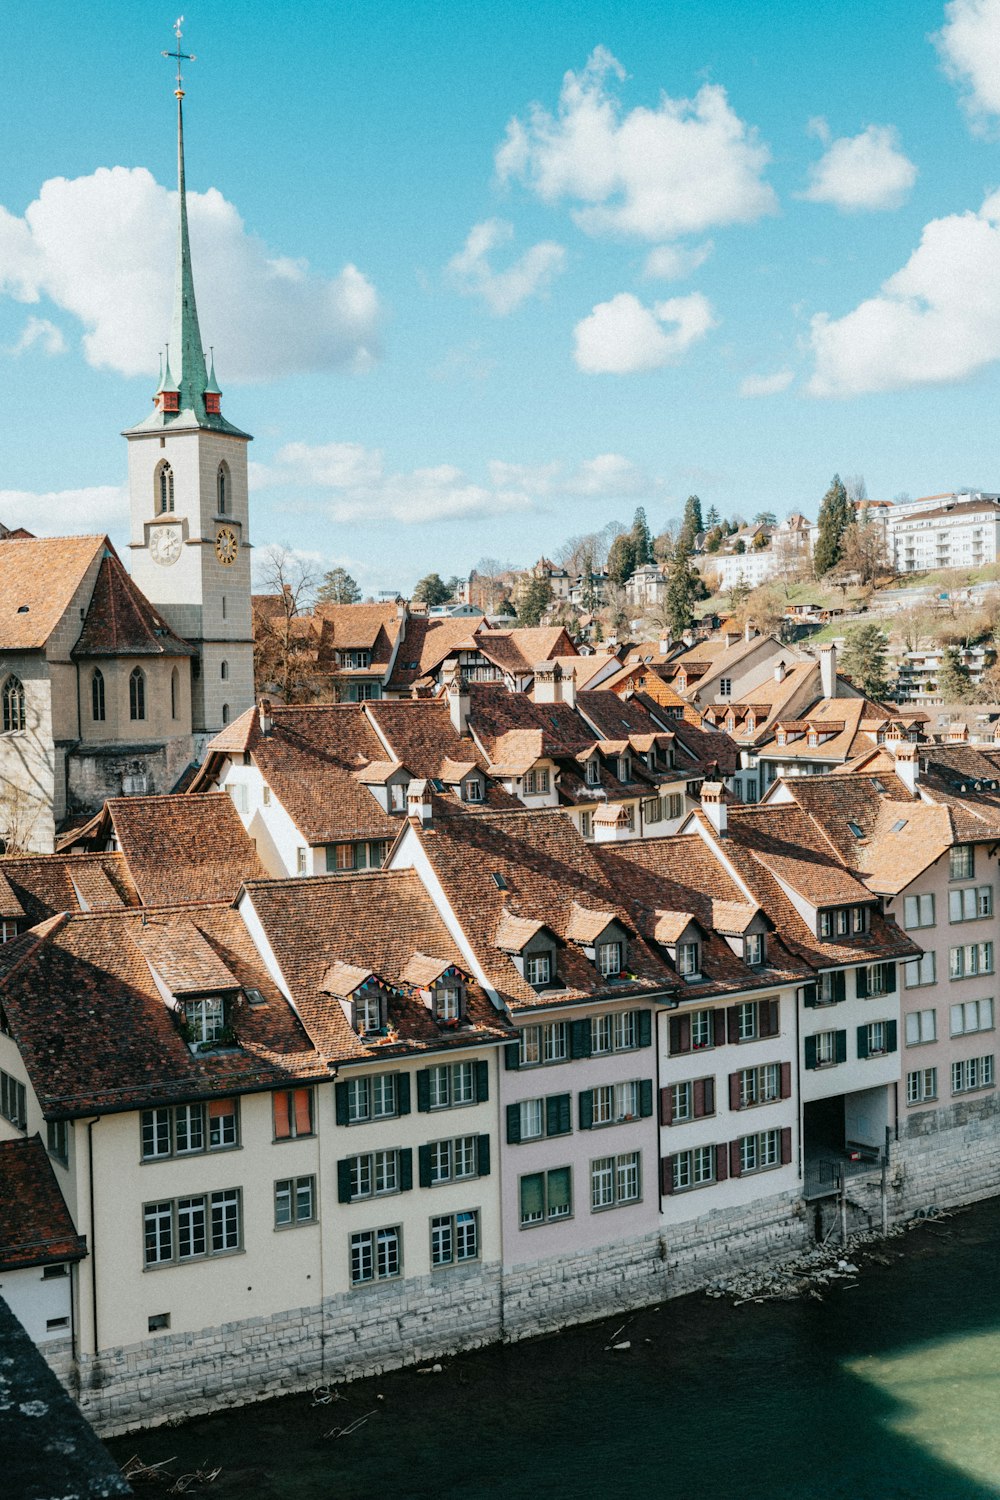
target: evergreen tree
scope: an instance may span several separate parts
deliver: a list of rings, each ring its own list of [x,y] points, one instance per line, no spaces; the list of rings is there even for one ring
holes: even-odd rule
[[[706,535],[705,549],[709,553],[715,554],[719,551],[723,538],[724,533],[722,529],[719,525],[715,525]]]
[[[705,530],[703,522],[700,498],[696,495],[692,495],[687,498],[681,530],[681,535],[689,552],[694,546],[696,536]]]
[[[417,601],[425,603],[429,608],[443,603],[451,597],[451,591],[436,572],[427,575],[418,582],[414,589],[413,598]]]
[[[968,667],[962,662],[959,648],[954,644],[945,649],[937,679],[937,688],[945,703],[966,703],[972,701],[971,678]]]
[[[594,561],[592,549],[588,547],[584,550],[581,560],[582,585],[581,594],[581,604],[585,612],[593,614],[597,606],[597,598],[593,575]]]
[[[609,550],[606,568],[610,581],[622,586],[631,577],[636,567],[635,544],[631,533],[623,533],[615,538]]]
[[[846,631],[842,663],[844,670],[851,678],[854,684],[866,697],[877,700],[886,697],[890,688],[888,664],[888,636],[877,624],[865,624]]]
[[[522,593],[517,612],[518,626],[529,627],[537,626],[552,601],[552,590],[549,581],[544,578],[532,577]]]
[[[319,602],[327,602],[338,605],[354,604],[361,600],[361,592],[352,576],[339,566],[327,571],[324,575],[316,596]]]
[[[720,517],[717,509],[714,504],[710,505],[704,519],[704,525],[706,530],[711,531],[719,525]]]
[[[852,519],[852,512],[845,487],[839,476],[835,475],[821,503],[818,516],[818,531],[813,560],[816,578],[821,578],[840,561],[843,551],[843,537]]]
[[[697,577],[690,565],[688,549],[684,546],[683,535],[676,544],[668,569],[664,616],[672,637],[676,639],[688,629],[693,621],[692,602],[696,595]]]
[[[636,510],[630,535],[633,547],[634,555],[633,571],[637,567],[654,562],[652,537],[648,525],[644,508],[640,506]]]

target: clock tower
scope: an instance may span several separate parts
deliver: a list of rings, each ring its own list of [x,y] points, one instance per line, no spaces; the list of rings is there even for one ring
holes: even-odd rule
[[[247,452],[250,437],[223,417],[213,358],[206,363],[196,306],[186,212],[181,61],[194,59],[180,52],[181,30],[178,21],[176,51],[165,54],[177,62],[178,235],[172,327],[151,414],[123,434],[128,441],[132,577],[176,633],[197,650],[192,662],[192,719],[195,734],[214,733],[254,704]]]

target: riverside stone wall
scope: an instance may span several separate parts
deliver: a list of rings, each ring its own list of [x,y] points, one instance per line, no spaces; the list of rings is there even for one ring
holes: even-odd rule
[[[892,1145],[890,1156],[890,1214],[895,1218],[907,1218],[926,1207],[951,1208],[1000,1194],[1000,1097],[994,1089],[985,1094],[908,1116],[901,1124],[899,1140]]]
[[[794,1190],[753,1204],[712,1211],[694,1220],[665,1228],[664,1235],[669,1296],[675,1296],[699,1289],[714,1280],[731,1276],[767,1261],[778,1261],[814,1244],[812,1225],[798,1190]]]

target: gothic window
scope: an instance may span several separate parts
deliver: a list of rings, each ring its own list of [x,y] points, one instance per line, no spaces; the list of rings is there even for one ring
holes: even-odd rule
[[[222,709],[222,723],[225,727],[229,722],[230,716],[230,709],[228,704],[223,704]]]
[[[17,676],[11,674],[4,682],[2,691],[3,713],[3,733],[9,733],[25,730],[25,697],[23,684]]]
[[[136,667],[130,675],[129,681],[130,703],[130,720],[139,721],[146,719],[146,705],[145,701],[146,691],[145,675],[141,669]]]
[[[179,674],[176,667],[172,670],[170,684],[171,708],[171,716],[174,720],[179,717]]]
[[[222,660],[220,667],[221,680],[226,681],[229,677],[229,666],[227,660]]]
[[[95,722],[104,722],[106,717],[105,698],[105,686],[103,674],[99,669],[95,669],[92,678],[91,687],[92,709],[92,717]]]
[[[229,512],[230,498],[230,477],[227,463],[221,462],[217,472],[217,491],[218,513],[224,515]]]
[[[159,513],[174,512],[174,478],[170,465],[164,461],[158,466],[156,482],[156,498]]]

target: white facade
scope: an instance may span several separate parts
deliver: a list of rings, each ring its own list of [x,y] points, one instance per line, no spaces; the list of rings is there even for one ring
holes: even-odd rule
[[[893,567],[900,573],[919,572],[950,568],[970,570],[995,563],[1000,553],[1000,501],[996,496],[975,494],[928,502],[923,509],[895,507],[887,523],[887,541]]]

